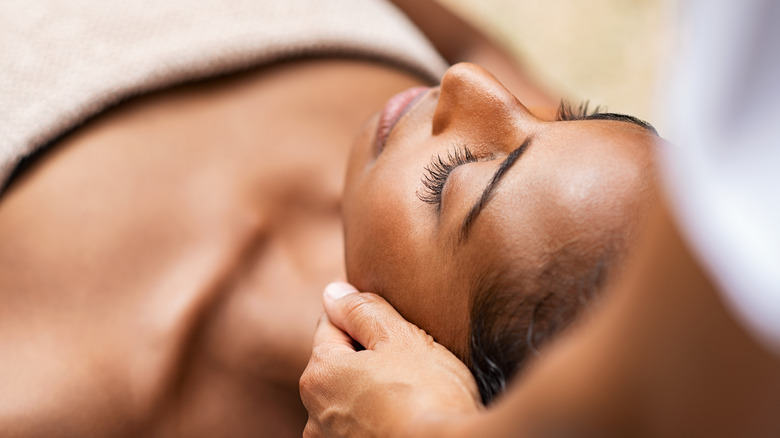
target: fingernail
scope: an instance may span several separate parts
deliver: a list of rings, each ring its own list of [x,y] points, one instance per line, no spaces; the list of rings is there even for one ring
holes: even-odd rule
[[[339,282],[334,282],[329,284],[325,287],[324,294],[330,298],[336,300],[341,298],[349,294],[356,293],[357,291],[354,287],[347,283]]]

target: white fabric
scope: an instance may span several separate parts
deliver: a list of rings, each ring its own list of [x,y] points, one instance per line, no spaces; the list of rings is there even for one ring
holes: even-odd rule
[[[723,292],[724,299],[744,325],[768,348],[780,355],[780,84],[780,2],[768,0],[713,1],[708,0],[692,0],[682,11],[683,25],[678,69],[673,76],[668,103],[664,108],[671,128],[670,139],[678,146],[667,151],[664,161],[668,184],[679,221],[698,256]]]
[[[430,44],[405,16],[385,0],[1,0],[0,5],[0,191],[19,159],[108,107],[131,96],[187,81],[218,75],[294,56],[338,55],[369,58],[395,64],[436,82],[447,66]]]

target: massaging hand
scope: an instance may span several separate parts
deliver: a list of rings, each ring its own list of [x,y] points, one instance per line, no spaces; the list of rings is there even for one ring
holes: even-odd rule
[[[444,435],[445,431],[473,413],[481,410],[477,386],[466,366],[444,347],[434,342],[430,336],[401,317],[385,300],[372,293],[359,293],[348,284],[336,283],[325,288],[324,301],[327,316],[323,316],[316,331],[311,359],[300,381],[301,397],[310,415],[303,437],[355,437],[378,436],[396,437]],[[365,351],[356,351],[352,338],[364,346]]]

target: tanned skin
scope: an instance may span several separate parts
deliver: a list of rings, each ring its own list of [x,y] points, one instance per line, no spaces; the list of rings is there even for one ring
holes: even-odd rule
[[[405,72],[366,62],[323,59],[286,63],[126,101],[63,137],[13,181],[0,200],[0,376],[0,429],[6,437],[105,436],[300,436],[307,416],[298,394],[298,380],[308,360],[315,323],[321,314],[320,291],[326,282],[345,276],[340,202],[348,150],[364,122],[395,94],[424,81]],[[453,34],[467,31],[463,22],[447,29]],[[425,29],[425,19],[413,18]],[[481,53],[470,48],[469,57]]]

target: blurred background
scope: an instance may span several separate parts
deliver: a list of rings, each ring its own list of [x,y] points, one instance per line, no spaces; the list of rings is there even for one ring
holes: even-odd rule
[[[652,122],[664,134],[655,106],[658,84],[673,51],[677,0],[438,0],[443,4],[488,34],[513,54],[532,76],[538,78],[541,85],[562,93],[575,102],[587,99],[594,105],[604,105],[609,111],[630,114]]]

